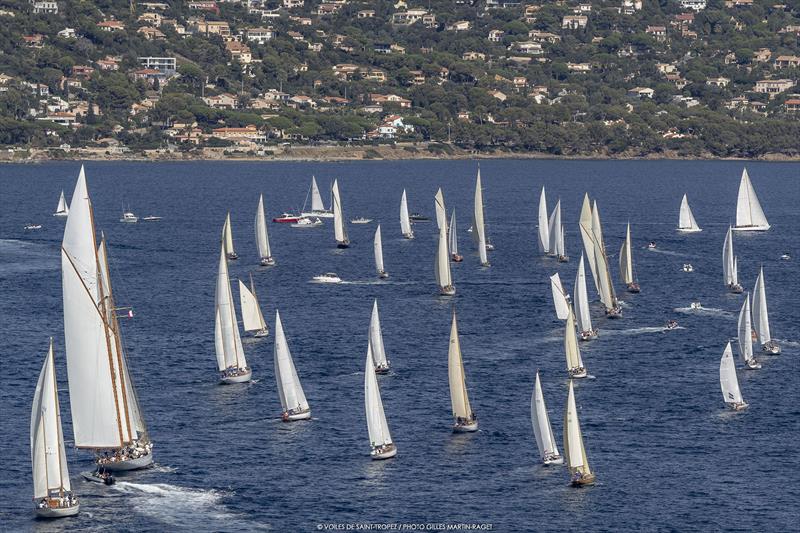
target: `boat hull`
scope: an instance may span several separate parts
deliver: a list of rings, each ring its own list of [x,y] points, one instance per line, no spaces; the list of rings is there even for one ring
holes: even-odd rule
[[[616,307],[612,309],[607,309],[605,312],[607,318],[612,319],[616,319],[621,318],[622,314],[622,312],[621,308],[617,307]]]
[[[54,215],[52,216],[57,217],[66,218],[68,215],[68,213],[64,212],[57,212],[52,214]]]
[[[238,260],[238,253],[237,255],[234,251],[233,253],[227,253],[226,256],[228,260]]]
[[[252,371],[248,371],[245,373],[240,375],[234,376],[222,376],[219,381],[223,384],[232,384],[250,382],[252,375]]]
[[[759,363],[753,360],[751,360],[746,363],[744,367],[746,370],[754,370],[761,369],[763,366]]]
[[[410,240],[414,239],[414,234],[412,233],[405,234],[404,232],[403,236],[405,239]]]
[[[274,266],[276,263],[273,257],[265,257],[265,258],[261,258],[260,263],[261,266]]]
[[[332,211],[313,211],[309,212],[302,212],[301,215],[303,217],[330,218],[334,218],[334,215]]]
[[[134,459],[132,459],[110,463],[97,464],[106,470],[110,472],[130,471],[145,468],[151,466],[153,462],[152,452],[145,455]]]
[[[746,409],[748,406],[748,404],[744,402],[740,403],[726,403],[727,407],[734,411],[740,411]]]
[[[282,422],[291,422],[303,420],[307,420],[311,418],[311,413],[310,409],[303,412],[291,414],[285,413],[282,416]]]
[[[588,341],[597,338],[598,334],[597,330],[592,330],[594,331],[581,331],[580,334],[580,340],[583,341]]]
[[[440,295],[443,296],[454,296],[456,292],[456,291],[455,287],[451,286],[446,287],[440,288]]]
[[[587,369],[581,368],[579,369],[572,369],[568,370],[568,373],[571,378],[575,379],[579,379],[586,378],[588,374],[586,370]]]
[[[564,458],[560,456],[557,456],[559,457],[544,459],[542,463],[546,466],[553,465],[560,465],[564,463]]]
[[[103,478],[96,476],[94,472],[82,472],[81,474],[84,479],[90,482],[98,483],[102,484],[111,485],[115,483],[113,476],[110,479],[112,480],[110,482]]]
[[[388,272],[382,271],[384,272],[379,272],[378,275],[380,279],[388,279],[389,277],[389,276]]]
[[[390,368],[387,366],[377,366],[379,367],[375,367],[375,373],[378,374],[384,375],[389,373]]]
[[[765,226],[735,226],[731,228],[734,231],[752,231],[757,232],[766,231],[770,229],[770,224]]]
[[[770,355],[777,355],[781,354],[781,349],[779,345],[775,344],[766,344],[762,346],[762,353]]]
[[[564,263],[569,261],[569,257],[567,256],[560,255],[557,260],[561,263]]]
[[[263,337],[265,337],[269,335],[269,331],[266,327],[264,329],[256,331],[253,335],[253,336],[258,338]]]
[[[457,424],[453,424],[453,433],[465,433],[474,432],[478,431],[478,421],[474,421],[465,423]]]
[[[73,506],[53,508],[36,508],[34,512],[37,518],[50,519],[67,517],[77,515],[80,510],[80,504],[78,503]]]
[[[397,449],[395,445],[392,444],[388,449],[379,453],[375,453],[375,450],[372,451],[370,455],[372,460],[383,460],[395,457],[397,453]]]
[[[630,293],[640,293],[640,288],[639,284],[636,283],[632,283],[627,285],[627,291]]]
[[[452,254],[451,257],[452,262],[456,262],[456,263],[464,261],[463,260],[463,256],[459,254]]]
[[[348,241],[345,241],[341,242],[337,242],[337,248],[344,249],[349,248],[350,246],[350,242]]]
[[[578,479],[573,479],[570,484],[575,487],[579,487],[593,485],[595,482],[595,478],[594,474],[589,474],[591,475],[584,476]]]

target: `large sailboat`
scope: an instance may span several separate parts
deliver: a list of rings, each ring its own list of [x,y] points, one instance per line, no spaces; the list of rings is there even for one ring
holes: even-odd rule
[[[555,253],[558,262],[569,262],[569,257],[566,251],[565,242],[565,230],[563,225],[561,225],[559,231],[557,232],[555,246]]]
[[[386,419],[378,385],[372,353],[368,350],[365,367],[365,410],[371,450],[370,455],[373,460],[389,459],[397,454],[397,449],[392,439]]]
[[[574,313],[569,307],[565,328],[564,346],[568,373],[571,378],[587,378],[587,372],[583,362],[577,340]]]
[[[107,470],[132,470],[150,465],[153,461],[152,446],[129,370],[116,312],[110,279],[105,238],[96,246],[93,213],[82,166],[73,194],[62,243],[62,279],[66,352],[74,441],[77,448],[94,450],[96,463]]]
[[[723,275],[725,284],[728,289],[735,294],[739,294],[743,292],[743,287],[739,284],[738,277],[738,269],[737,260],[734,255],[733,246],[732,229],[729,227],[723,247]]]
[[[325,208],[317,183],[313,175],[309,193],[311,197],[311,211],[305,211],[305,203],[303,211],[301,209],[301,216],[311,218],[331,218],[334,216],[332,210]],[[308,197],[307,195],[306,202]]]
[[[250,274],[250,287],[248,288],[242,280],[238,280],[243,325],[245,332],[253,332],[254,337],[266,337],[269,333],[269,329],[264,319],[257,296],[252,274]]]
[[[487,254],[487,239],[484,218],[484,211],[482,193],[480,168],[478,168],[476,180],[474,200],[473,227],[473,231],[472,235],[478,249],[481,267],[490,267]]]
[[[767,231],[770,227],[751,182],[745,167],[742,174],[738,194],[736,220],[736,224],[733,228],[734,231]]]
[[[389,372],[390,364],[386,354],[383,339],[378,308],[377,299],[374,299],[369,328],[368,347],[368,351],[371,355],[374,363],[375,372],[379,374],[385,374]]]
[[[381,227],[378,223],[374,236],[374,255],[377,274],[381,279],[385,279],[389,278],[389,273],[385,270],[383,257],[382,244]]]
[[[586,278],[584,264],[584,258],[582,253],[576,277],[573,299],[576,317],[576,321],[580,340],[587,341],[597,337],[598,333],[597,329],[592,327],[586,283]]]
[[[550,251],[549,255],[555,256],[559,262],[568,262],[568,257],[565,250],[564,229],[561,220],[561,204],[559,199],[556,204],[548,222],[548,238],[550,246]]]
[[[34,396],[31,413],[30,439],[35,511],[36,516],[43,518],[52,518],[72,516],[79,512],[80,505],[77,497],[72,491],[65,451],[58,397],[52,338],[50,340],[49,350],[40,373]]]
[[[621,317],[622,311],[616,296],[609,270],[607,256],[603,238],[602,229],[596,200],[591,208],[589,205],[588,194],[584,200],[580,218],[580,227],[585,249],[586,257],[589,262],[599,296],[605,308],[606,317],[617,318]]]
[[[338,248],[348,248],[350,244],[346,229],[346,220],[344,216],[339,188],[338,184],[338,180],[334,180],[332,191],[332,196],[334,220],[334,231],[336,243]]]
[[[463,256],[458,251],[458,241],[455,209],[453,209],[451,214],[450,225],[448,229],[449,233],[448,237],[449,245],[450,257],[453,262],[459,262],[463,261]]]
[[[463,432],[473,432],[478,430],[477,416],[472,409],[469,400],[457,326],[456,314],[454,310],[452,318],[448,356],[448,372],[451,403],[454,420],[453,431],[458,433]]]
[[[435,257],[434,270],[438,287],[441,295],[448,296],[453,296],[456,291],[452,279],[450,265],[450,260],[448,246],[447,224],[446,217],[439,227],[439,233],[437,249],[437,253]],[[439,212],[446,213],[442,191],[439,189],[435,197],[435,206],[438,220]]]
[[[56,211],[53,214],[53,216],[60,217],[67,217],[69,213],[69,208],[67,203],[65,199],[64,191],[62,189],[59,199]]]
[[[595,480],[595,476],[590,468],[586,454],[579,422],[574,393],[574,384],[572,379],[569,383],[569,389],[564,422],[564,448],[566,459],[566,463],[570,472],[570,481],[573,486],[581,486],[594,484]]]
[[[763,267],[761,267],[756,282],[753,294],[753,305],[752,312],[754,328],[756,332],[758,341],[761,346],[763,354],[777,355],[781,353],[781,349],[777,342],[771,338],[766,297]]]
[[[633,265],[630,223],[627,223],[626,236],[621,246],[619,258],[620,266],[620,275],[622,280],[626,285],[628,292],[635,293],[640,293],[640,287],[635,275],[635,271]]]
[[[271,253],[264,209],[263,194],[260,195],[255,218],[255,236],[260,259],[261,266],[275,266],[275,261]]]
[[[688,233],[700,232],[702,230],[697,223],[688,203],[687,195],[684,194],[681,202],[679,216],[679,221],[677,229],[679,232]]]
[[[249,382],[253,373],[247,363],[242,344],[231,290],[224,241],[221,246],[215,292],[215,351],[221,382],[227,384]]]
[[[739,314],[738,323],[738,338],[739,352],[746,369],[760,369],[761,365],[756,359],[753,353],[753,333],[751,319],[750,294],[748,293]]]
[[[238,254],[235,252],[232,234],[230,211],[227,214],[222,233],[222,239],[227,259],[232,260],[238,259]]]
[[[401,198],[400,211],[400,224],[403,237],[407,239],[413,239],[414,235],[409,215],[406,191],[404,188]]]
[[[736,411],[745,409],[748,405],[743,399],[740,390],[730,342],[728,342],[721,358],[719,371],[720,375],[720,383],[725,405]]]
[[[531,417],[533,429],[542,462],[546,465],[555,464],[563,464],[564,458],[559,454],[550,422],[543,394],[539,373],[537,370],[535,380],[535,384],[531,399]]]
[[[547,211],[546,196],[545,189],[543,185],[540,196],[538,210],[538,229],[537,238],[539,251],[543,254],[549,254],[551,250],[549,227]]]
[[[282,421],[287,422],[307,419],[311,418],[311,411],[298,377],[286,339],[279,313],[276,309],[275,327],[274,370],[282,408]]]

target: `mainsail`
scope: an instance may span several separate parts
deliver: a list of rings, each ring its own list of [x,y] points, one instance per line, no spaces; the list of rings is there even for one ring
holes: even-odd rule
[[[372,355],[368,352],[365,367],[365,409],[369,436],[371,445],[373,448],[392,443],[392,439],[389,430],[384,411],[377,380]]]
[[[446,209],[442,189],[439,187],[435,196],[435,210],[438,228],[446,227]]]
[[[473,237],[478,248],[480,262],[482,266],[489,266],[486,245],[487,245],[484,221],[484,214],[481,182],[480,167],[477,173],[474,200]]]
[[[452,410],[454,418],[458,419],[473,420],[474,414],[470,405],[466,384],[457,326],[456,316],[454,311],[452,319],[448,355],[448,372],[450,393]]]
[[[263,200],[263,193],[259,197],[258,205],[255,217],[255,236],[259,255],[261,259],[266,259],[272,256],[270,247]]]
[[[413,238],[413,231],[411,225],[408,208],[406,190],[404,189],[401,197],[400,212],[400,218],[401,232],[404,237],[408,239]]]
[[[678,230],[685,232],[698,232],[702,230],[698,225],[694,217],[688,202],[687,195],[684,193],[681,203],[680,208]]]
[[[756,282],[753,294],[753,306],[752,310],[753,324],[756,331],[759,343],[763,346],[772,340],[770,331],[764,278],[763,267],[761,267]]]
[[[581,255],[574,290],[574,304],[578,329],[581,332],[589,332],[593,331],[590,315],[588,298],[586,284],[586,280],[583,255]]]
[[[573,380],[570,380],[567,404],[565,411],[564,428],[564,449],[569,470],[572,475],[578,472],[583,476],[587,477],[592,475],[589,465],[584,446],[578,416],[574,394],[574,387]]]
[[[578,344],[574,316],[572,309],[569,309],[565,326],[565,330],[564,343],[567,368],[568,371],[573,369],[584,368],[584,366]]]
[[[448,229],[449,233],[449,251],[453,256],[458,255],[458,242],[456,220],[456,216],[455,209],[453,209],[451,214],[450,225]]]
[[[312,174],[311,193],[311,207],[312,211],[318,212],[322,212],[326,211],[318,186],[314,176]]]
[[[627,223],[626,236],[621,247],[619,260],[620,264],[620,276],[623,282],[624,283],[629,285],[635,282],[633,267],[632,251],[630,227],[630,223]]]
[[[563,255],[558,245],[562,235],[561,210],[560,198],[556,204],[550,217],[548,223],[548,236],[550,248],[549,252],[553,255]]]
[[[242,280],[238,280],[240,300],[244,330],[248,332],[265,330],[267,326],[265,321],[258,301],[252,276],[250,278],[251,286],[249,289]]]
[[[585,257],[591,271],[596,290],[599,294],[598,276],[594,253],[595,248],[592,228],[593,224],[592,209],[588,194],[585,194],[580,215],[579,227],[584,247]]]
[[[373,306],[369,328],[368,350],[371,354],[376,368],[382,367],[384,368],[388,367],[388,362],[385,351],[382,334],[377,301],[375,298]]]
[[[739,404],[743,403],[743,399],[740,390],[730,343],[728,342],[721,358],[719,371],[720,375],[720,384],[725,403]]]
[[[220,371],[233,367],[243,370],[247,368],[247,364],[242,344],[233,300],[225,251],[224,241],[220,253],[215,293],[215,349],[218,366]]]
[[[557,317],[562,320],[567,318],[569,311],[569,305],[567,293],[563,287],[558,272],[550,277],[551,289],[552,294]]]
[[[338,180],[334,180],[332,191],[333,200],[334,226],[335,239],[338,244],[349,244],[349,240],[348,238],[338,183]]]
[[[751,317],[750,296],[748,293],[740,311],[738,322],[738,339],[739,351],[743,362],[748,365],[755,363],[753,353],[753,346]]]
[[[295,409],[305,411],[310,408],[299,380],[286,339],[279,313],[276,309],[275,328],[274,361],[274,370],[283,412]]]
[[[225,253],[229,256],[234,256],[236,255],[233,242],[232,233],[231,223],[230,212],[228,212],[226,218],[223,228],[222,237],[224,249]]]
[[[64,192],[62,189],[59,199],[56,211],[55,211],[54,215],[65,216],[69,214],[69,208],[65,199]]]
[[[745,167],[742,174],[738,193],[736,223],[736,229],[768,230],[770,227],[748,175]]]
[[[542,388],[538,371],[537,370],[534,389],[531,399],[531,416],[533,429],[540,455],[543,460],[550,457],[559,455],[544,399]]]
[[[538,209],[538,245],[540,253],[547,253],[551,252],[550,243],[546,199],[545,189],[543,185],[541,192]]]
[[[723,248],[723,272],[725,286],[738,285],[738,277],[736,261],[733,250],[732,229],[729,227],[725,240]]]
[[[382,246],[381,227],[379,223],[376,229],[374,236],[374,254],[376,269],[379,274],[385,273]]]

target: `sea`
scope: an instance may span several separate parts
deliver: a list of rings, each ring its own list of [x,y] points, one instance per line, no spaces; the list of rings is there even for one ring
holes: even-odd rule
[[[62,188],[70,199],[81,163],[67,162],[0,166],[0,458],[0,530],[5,531],[501,531],[788,531],[797,529],[800,416],[800,310],[795,293],[800,287],[800,164],[729,161],[460,160],[456,161],[85,163],[96,228],[107,236],[116,304],[134,312],[121,320],[127,351],[144,416],[154,442],[155,468],[120,475],[113,487],[84,482],[79,473],[93,468],[91,454],[74,448],[65,360],[60,262],[64,220],[52,216]],[[594,487],[572,488],[566,467],[540,464],[529,409],[537,369],[560,451],[568,382],[563,345],[564,325],[555,315],[548,277],[557,272],[571,294],[582,247],[577,221],[585,192],[598,204],[615,287],[623,303],[623,319],[607,321],[597,301],[591,307],[599,338],[579,346],[591,378],[576,381],[575,392],[588,461],[598,480]],[[230,211],[238,260],[230,262],[231,282],[252,276],[270,330],[278,309],[313,417],[309,422],[283,423],[273,367],[274,337],[243,339],[254,380],[246,385],[219,385],[214,352],[214,295],[222,224]],[[32,396],[51,336],[54,340],[60,403],[72,485],[82,502],[79,516],[48,522],[33,518],[29,433]],[[746,296],[728,293],[722,279],[722,247],[728,225],[734,223],[739,180],[745,165],[772,228],[767,232],[733,234],[740,281],[751,292],[760,267],[764,269],[772,333],[784,354],[760,358],[764,368],[747,372],[738,360],[737,317]],[[369,217],[372,223],[348,226],[352,247],[336,249],[331,219],[315,230],[269,222],[269,236],[277,266],[259,267],[254,236],[254,214],[262,192],[269,218],[303,208],[314,175],[326,201],[333,179],[338,179],[346,218]],[[377,300],[391,373],[378,377],[385,414],[399,454],[389,461],[371,461],[364,406],[364,372],[372,300]],[[453,434],[447,368],[451,312],[457,313],[468,391],[481,428],[474,434]],[[455,209],[463,262],[452,265],[456,296],[439,297],[433,271],[437,235],[433,196],[441,186],[448,212]],[[542,185],[551,211],[560,198],[569,263],[542,256],[537,249],[537,210]],[[719,360],[728,341],[733,344],[746,411],[726,411],[719,385]],[[476,172],[481,169],[491,266],[482,269],[470,233]],[[618,252],[630,221],[634,263],[642,293],[628,295],[619,279]],[[398,203],[405,188],[410,209],[433,220],[414,224],[415,240],[401,238]],[[680,200],[685,192],[702,233],[676,233]],[[374,267],[373,234],[380,223],[388,280],[378,280]],[[154,222],[120,223],[123,209],[164,218]],[[312,276],[335,271],[345,281],[338,285],[312,284]],[[677,320],[679,328],[665,332],[667,320]],[[43,224],[40,230],[23,230],[27,223]]]

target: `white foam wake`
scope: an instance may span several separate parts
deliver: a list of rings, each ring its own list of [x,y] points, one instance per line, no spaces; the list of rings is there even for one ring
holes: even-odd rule
[[[674,308],[674,311],[677,312],[687,314],[694,314],[710,316],[716,316],[728,318],[733,319],[737,316],[732,312],[717,308],[708,308],[704,307],[697,309],[689,307],[682,307],[680,308]]]

